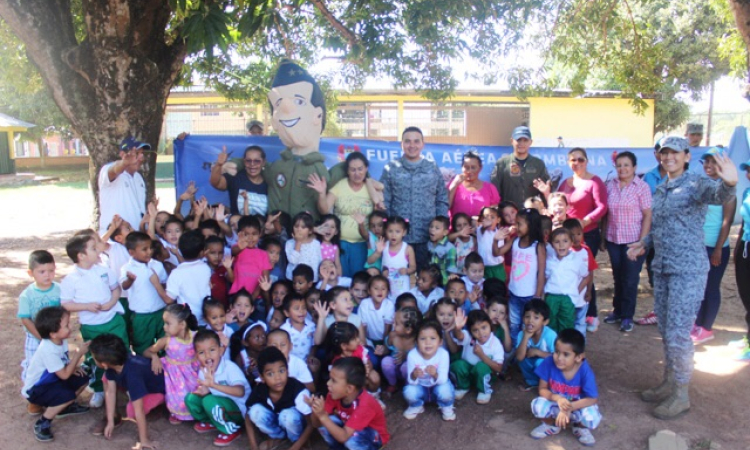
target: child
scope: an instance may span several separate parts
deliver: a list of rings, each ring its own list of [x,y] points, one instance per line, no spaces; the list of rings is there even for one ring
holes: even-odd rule
[[[381,365],[381,369],[385,378],[389,385],[387,389],[389,393],[395,392],[399,379],[403,381],[407,380],[407,373],[406,358],[409,353],[416,345],[417,332],[422,319],[421,314],[416,308],[410,307],[406,307],[395,312],[394,319],[393,328],[390,333],[386,336],[384,344],[391,353],[382,359]]]
[[[456,400],[462,399],[467,393],[472,384],[476,387],[478,392],[476,400],[477,404],[487,404],[491,399],[492,391],[491,384],[494,378],[494,374],[502,371],[504,359],[504,352],[503,345],[492,332],[490,317],[482,310],[472,311],[467,316],[460,310],[456,313],[454,335],[462,349],[461,359],[454,361],[450,366],[450,371],[456,379],[456,387],[455,396]],[[465,324],[468,329],[468,333],[463,329]]]
[[[366,335],[368,344],[372,346],[376,355],[380,356],[385,353],[384,338],[390,331],[394,319],[395,309],[393,302],[388,298],[389,290],[389,283],[387,278],[382,275],[378,275],[371,278],[368,284],[369,297],[361,302],[358,312],[365,327]]]
[[[498,204],[498,211],[500,215],[500,222],[502,227],[508,228],[510,233],[509,238],[513,239],[516,231],[516,218],[519,211],[518,207],[513,201],[503,201]],[[506,274],[509,273],[512,267],[512,254],[506,254],[504,257],[504,263],[506,267]]]
[[[320,241],[321,253],[321,260],[331,260],[334,264],[337,276],[342,276],[342,269],[340,261],[340,237],[341,223],[339,218],[332,214],[328,214],[321,217],[318,227],[314,229]]]
[[[267,336],[267,347],[276,347],[284,354],[287,360],[288,377],[294,378],[304,384],[310,392],[314,392],[313,377],[305,362],[301,359],[291,353],[293,345],[289,336],[289,333],[284,330],[276,329],[269,332]]]
[[[452,422],[456,417],[453,405],[455,398],[454,389],[449,377],[450,355],[442,346],[442,328],[439,323],[429,320],[420,325],[417,335],[417,346],[408,353],[407,362],[407,383],[403,390],[403,395],[408,405],[402,416],[411,421],[424,411],[424,402],[429,399],[434,399],[440,409],[443,420]]]
[[[106,417],[92,433],[96,435],[103,435],[108,440],[112,438],[114,429],[122,420],[116,415],[117,387],[124,388],[128,395],[127,416],[135,421],[138,429],[138,445],[142,448],[156,448],[155,444],[149,440],[146,415],[153,409],[164,402],[165,386],[165,379],[163,375],[154,373],[149,359],[139,355],[131,355],[122,339],[112,334],[100,334],[90,342],[90,350],[97,367],[105,371],[106,381]]]
[[[585,331],[581,322],[585,319],[586,326],[586,330],[593,332],[597,331],[599,325],[599,321],[595,314],[591,315],[587,314],[590,306],[594,312],[596,309],[596,293],[594,283],[594,270],[599,269],[595,257],[591,249],[585,244],[584,239],[583,227],[580,221],[576,219],[567,219],[562,226],[570,231],[572,244],[571,250],[576,253],[587,254],[587,265],[589,273],[586,282],[586,290],[582,294],[585,305],[581,305],[582,309],[577,311],[576,329],[579,329],[585,335]]]
[[[293,224],[293,229],[292,238],[286,242],[285,248],[288,261],[286,272],[286,277],[292,280],[294,269],[300,264],[304,264],[313,269],[313,281],[318,281],[315,277],[319,266],[322,259],[320,242],[315,238],[313,230],[313,218],[309,213],[301,212],[294,217]]]
[[[198,320],[200,327],[205,325],[202,313],[203,299],[210,295],[210,287],[211,269],[202,259],[205,246],[205,240],[202,234],[195,229],[180,236],[178,243],[184,262],[174,269],[167,279],[165,303],[176,302],[180,304],[187,304]]]
[[[288,294],[294,291],[292,281],[284,279],[286,280],[278,280],[270,285],[270,289],[266,292],[265,289],[262,293],[266,302],[265,305],[266,315],[265,320],[268,324],[275,310],[282,311],[282,316],[283,314],[282,306],[283,300]]]
[[[540,224],[545,245],[549,240],[550,236],[553,229],[553,224],[552,220],[549,216],[543,215],[541,217]]]
[[[130,319],[130,324],[132,331],[132,344],[134,352],[141,355],[156,341],[164,336],[164,324],[162,319],[163,311],[166,305],[159,293],[163,283],[167,282],[167,275],[162,264],[151,258],[151,239],[147,234],[140,232],[131,232],[125,240],[125,246],[130,256],[128,262],[121,268],[119,280],[122,289],[129,291],[129,308],[132,312]]]
[[[443,347],[452,355],[457,354],[460,349],[458,345],[453,338],[451,334],[455,329],[455,318],[457,313],[458,307],[455,301],[451,298],[447,297],[443,297],[436,302],[433,306],[428,317],[429,320],[435,320],[441,325],[441,338]]]
[[[558,192],[550,194],[548,198],[549,210],[548,208],[552,222],[552,230],[562,227],[565,220],[567,220],[567,216],[568,202],[567,197],[564,193]]]
[[[306,304],[303,296],[297,293],[290,293],[283,300],[282,308],[287,319],[280,328],[288,332],[293,346],[292,353],[307,363],[310,368],[311,372],[315,373],[317,368],[316,362],[312,352],[315,330],[315,324],[307,318]]]
[[[449,241],[448,237],[450,225],[449,219],[444,216],[437,216],[431,221],[428,229],[430,242],[426,245],[430,255],[430,263],[438,265],[442,278],[442,283],[447,283],[449,274],[459,273],[457,266],[457,255],[455,246]]]
[[[478,296],[478,289],[474,289],[472,297],[473,301],[469,299],[466,288],[466,284],[463,279],[451,279],[446,286],[445,296],[453,300],[457,306],[463,310],[466,315],[472,310],[481,308],[479,303],[477,302]],[[481,260],[475,252],[474,255]]]
[[[394,303],[394,307],[396,311],[409,307],[418,310],[417,300],[415,296],[408,292],[402,294],[397,297]]]
[[[598,408],[598,391],[594,374],[585,357],[585,337],[576,329],[567,329],[560,332],[555,342],[555,350],[553,355],[548,357],[537,367],[535,372],[539,377],[539,396],[531,402],[531,409],[535,417],[542,420],[542,424],[531,431],[531,436],[536,439],[542,439],[559,433],[561,429],[571,425],[573,433],[582,445],[591,446],[595,444],[595,440],[590,430],[596,429],[602,418]]]
[[[234,331],[236,331],[247,324],[253,322],[251,317],[254,311],[254,307],[251,295],[248,291],[242,288],[231,296],[230,305],[233,322],[228,325]]]
[[[283,250],[283,248],[280,242],[277,238],[264,238],[260,248],[268,254],[269,261],[272,266],[269,276],[272,283],[278,280],[283,280],[287,278],[285,274],[286,270],[284,262],[281,257]]]
[[[185,260],[181,250],[179,250],[179,242],[184,232],[185,227],[183,222],[174,216],[165,222],[165,232],[164,239],[160,240],[169,253],[169,262],[175,266],[175,267]],[[202,236],[202,233],[198,232]]]
[[[21,363],[22,371],[21,379],[25,382],[25,374],[29,363],[40,343],[41,338],[34,324],[35,317],[41,309],[50,306],[60,306],[60,285],[54,281],[56,267],[53,255],[45,250],[35,250],[29,255],[27,272],[34,282],[25,288],[19,297],[18,311],[17,316],[25,329],[26,336],[24,349],[25,353],[25,360]],[[29,412],[36,414],[42,413],[40,408],[34,408],[32,403],[28,405]]]
[[[144,357],[151,359],[151,367],[155,374],[164,373],[166,405],[170,413],[169,422],[176,425],[184,421],[191,421],[192,417],[187,409],[184,400],[186,395],[196,389],[199,365],[192,342],[194,333],[198,328],[197,320],[187,305],[172,304],[167,307],[163,314],[164,327],[166,334],[144,352]],[[165,356],[161,358],[158,355],[165,351]]]
[[[549,308],[549,327],[556,332],[569,328],[575,327],[584,334],[586,330],[585,318],[588,305],[584,298],[585,291],[589,276],[586,252],[575,253],[571,249],[572,244],[570,232],[565,228],[558,228],[551,234],[552,246],[556,252],[547,258],[545,274],[547,278],[545,286],[545,300]]]
[[[507,235],[507,231],[499,226],[500,221],[498,212],[495,208],[487,206],[482,209],[480,215],[482,219],[482,225],[476,228],[478,252],[484,263],[484,278],[495,278],[505,281],[506,277],[503,255],[499,251]]]
[[[508,240],[503,250],[510,250],[512,255],[512,265],[509,283],[510,329],[510,339],[514,340],[521,327],[521,320],[524,304],[534,298],[542,298],[545,285],[546,250],[541,230],[541,217],[536,209],[525,209],[516,216],[516,239]]]
[[[319,345],[323,343],[328,329],[334,322],[347,322],[353,324],[359,331],[361,342],[366,342],[365,330],[359,315],[353,312],[353,305],[350,292],[344,287],[338,286],[324,293],[323,298],[323,302],[319,302],[314,306],[318,317],[314,340],[315,345]]]
[[[324,346],[326,353],[329,370],[330,372],[330,365],[342,358],[355,357],[361,360],[365,364],[366,370],[366,379],[365,386],[368,392],[374,397],[379,400],[380,388],[381,381],[379,373],[373,369],[368,350],[364,347],[359,339],[359,333],[356,327],[349,323],[343,322],[336,322],[329,328],[325,338]],[[381,407],[385,407],[381,402]]]
[[[102,334],[111,333],[121,338],[127,347],[128,343],[127,327],[123,315],[125,311],[119,302],[120,288],[116,276],[107,268],[98,264],[100,252],[96,246],[96,241],[92,236],[81,235],[72,237],[66,244],[66,252],[75,265],[74,270],[61,281],[61,304],[68,312],[77,312],[83,341],[89,341]],[[95,370],[91,387],[94,392],[89,404],[93,408],[100,408],[105,400],[101,381],[103,370]]]
[[[410,275],[416,272],[416,262],[413,248],[403,241],[409,230],[409,225],[403,218],[396,216],[388,217],[385,230],[387,240],[383,238],[379,239],[374,253],[367,260],[371,263],[382,257],[382,273],[389,281],[391,295],[395,297],[410,289]]]
[[[452,216],[452,232],[448,237],[454,244],[456,248],[456,265],[459,273],[465,273],[465,259],[468,254],[477,250],[476,238],[472,234],[474,230],[471,223],[471,218],[465,213],[458,213]]]
[[[317,287],[320,291],[325,291],[333,287],[338,286],[349,288],[351,284],[351,278],[340,276],[338,273],[333,260],[325,259],[321,263],[319,269],[319,280]]]
[[[229,306],[228,295],[230,287],[234,280],[234,273],[232,267],[232,257],[224,255],[225,246],[224,242],[221,238],[214,236],[209,236],[205,242],[205,252],[206,262],[211,270],[210,284],[211,286],[211,297],[215,299],[223,305],[226,311]]]
[[[524,378],[524,382],[519,387],[524,391],[529,391],[539,386],[539,377],[535,371],[545,358],[551,355],[554,350],[554,343],[558,333],[546,326],[549,321],[550,309],[542,299],[533,299],[524,305],[523,326],[517,337],[517,344],[515,355]]]
[[[315,275],[312,267],[305,264],[299,264],[292,272],[292,276],[291,276],[293,291],[303,296],[311,289],[314,287]]]
[[[467,295],[471,301],[472,305],[471,309],[474,310],[480,309],[483,302],[483,286],[487,272],[485,262],[478,252],[473,252],[467,256],[465,263],[465,269],[466,275],[460,278],[464,282]]]
[[[130,256],[125,244],[127,236],[133,231],[131,224],[124,220],[119,215],[115,215],[106,232],[101,238],[96,237],[101,244],[103,249],[100,258],[101,263],[108,267],[119,279],[122,267],[130,260]],[[128,335],[131,341],[133,340],[132,319],[132,311],[128,303],[129,292],[123,288],[120,293],[120,301],[125,311],[123,315],[128,329]]]
[[[281,325],[283,325],[286,320],[286,316],[284,314],[283,310],[279,309],[273,312],[271,317],[268,321],[268,326],[271,331],[275,330],[280,329]]]
[[[363,238],[367,235],[368,246],[367,261],[364,267],[367,273],[372,276],[380,274],[382,269],[382,262],[380,258],[373,258],[373,262],[370,264],[370,257],[377,251],[377,244],[381,238],[384,238],[385,223],[387,222],[388,217],[383,211],[375,210],[368,216],[368,225],[369,231],[365,230],[362,224],[360,224],[360,234],[363,234]]]
[[[355,307],[354,312],[357,312],[359,305],[364,299],[368,297],[368,283],[371,276],[367,271],[359,271],[354,274],[352,278],[350,289],[352,296],[352,300]]]
[[[263,350],[258,357],[258,365],[262,382],[252,392],[247,400],[247,414],[245,421],[251,450],[259,450],[255,433],[256,426],[263,434],[269,435],[270,440],[265,444],[266,449],[275,448],[281,444],[287,439],[292,442],[289,450],[301,450],[307,442],[313,430],[310,419],[311,409],[305,401],[311,394],[304,384],[289,375],[289,369],[286,357],[280,350],[274,347],[270,347]]]
[[[156,239],[152,239],[152,258],[162,263],[168,275],[173,271],[176,266],[169,262],[169,253],[163,245],[160,240]]]
[[[51,428],[53,418],[84,413],[90,409],[77,404],[75,400],[88,384],[89,378],[80,367],[80,362],[89,347],[88,342],[82,344],[80,349],[69,351],[67,339],[70,335],[70,313],[60,306],[51,306],[43,308],[36,313],[34,324],[34,330],[41,338],[39,345],[29,362],[22,393],[29,403],[40,408],[46,407],[42,415],[33,426],[35,438],[41,442],[51,442],[54,438]]]
[[[245,374],[251,385],[255,385],[260,375],[257,363],[257,359],[261,351],[266,348],[267,342],[267,327],[265,323],[261,322],[257,322],[246,325],[239,329],[234,338],[230,347],[230,360],[234,362]]]
[[[273,266],[270,262],[268,255],[265,251],[257,248],[261,235],[261,226],[257,219],[251,216],[246,216],[239,221],[238,228],[238,234],[239,238],[236,248],[240,250],[235,258],[234,267],[234,281],[229,293],[234,294],[243,288],[252,295],[254,299],[260,294],[259,281],[260,277],[268,277]]]
[[[246,402],[251,390],[249,384],[241,370],[232,362],[226,360],[222,357],[223,353],[218,335],[214,331],[202,329],[194,335],[193,343],[197,357],[200,363],[198,387],[185,397],[185,403],[191,415],[197,422],[193,427],[195,431],[202,434],[216,430],[220,432],[214,440],[214,446],[227,446],[240,436],[241,428],[246,411]]]
[[[435,263],[430,265],[418,271],[417,285],[409,291],[415,297],[418,308],[422,314],[426,314],[429,310],[433,303],[444,296],[444,290],[438,286],[442,277],[439,267]]]
[[[311,417],[313,426],[317,427],[330,449],[345,448],[363,450],[378,450],[389,442],[390,436],[387,430],[384,412],[375,399],[363,389],[365,384],[366,376],[365,364],[358,358],[341,358],[334,363],[330,371],[330,377],[327,383],[328,393],[325,399],[317,396],[308,398],[307,402],[313,412]]]
[[[524,199],[524,209],[533,209],[537,211],[540,215],[545,213],[545,206],[544,202],[540,196],[532,196]]]
[[[502,344],[505,352],[509,354],[513,348],[511,336],[511,331],[508,324],[508,303],[506,298],[498,296],[494,296],[489,298],[486,302],[485,307],[485,311],[490,319],[493,332]]]
[[[317,324],[318,318],[318,312],[315,307],[321,300],[321,291],[315,288],[308,291],[305,295],[306,308],[308,313],[308,318]]]
[[[229,352],[226,351],[235,330],[226,322],[226,311],[223,305],[217,300],[207,296],[204,300],[202,310],[205,322],[207,322],[206,329],[211,329],[216,332],[224,349],[224,357],[229,359]],[[244,311],[240,314],[244,317],[247,313]]]

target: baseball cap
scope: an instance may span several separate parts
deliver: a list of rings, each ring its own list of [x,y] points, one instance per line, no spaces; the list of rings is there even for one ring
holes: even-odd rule
[[[707,157],[722,153],[723,149],[716,147],[712,147],[702,155],[701,154],[700,160],[704,162],[707,158]]]
[[[531,133],[529,128],[525,126],[519,126],[514,129],[512,133],[512,139],[517,140],[521,138],[524,138],[531,139]]]
[[[126,152],[133,148],[150,150],[151,148],[150,144],[142,142],[136,140],[131,136],[130,136],[123,139],[120,144],[120,150]]]
[[[262,130],[264,127],[264,126],[262,122],[258,120],[253,120],[248,122],[247,122],[246,126],[247,130],[250,130],[252,127],[257,126],[261,128]]]
[[[666,149],[671,149],[677,151],[689,151],[689,148],[687,140],[681,137],[675,136],[669,136],[664,138],[660,142],[660,152]]]
[[[742,170],[746,170],[750,169],[750,160],[747,161],[742,163],[741,163],[739,167],[741,171]]]
[[[687,124],[686,133],[689,134],[703,134],[703,124],[699,123],[689,123]]]

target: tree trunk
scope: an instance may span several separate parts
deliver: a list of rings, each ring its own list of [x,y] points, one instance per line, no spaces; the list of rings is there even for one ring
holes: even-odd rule
[[[167,0],[82,0],[84,39],[78,43],[70,0],[0,0],[0,15],[24,43],[29,58],[38,68],[55,101],[76,131],[80,134],[90,153],[90,179],[95,201],[94,221],[98,223],[98,174],[102,166],[119,158],[119,141],[130,135],[157,148],[167,97],[183,65],[186,53],[184,41],[176,30],[171,31],[178,36],[166,36],[166,30],[171,14]],[[141,172],[147,184],[147,198],[154,197],[156,153],[147,153]]]
[[[734,14],[737,27],[749,51],[750,51],[750,0],[729,0],[731,6]]]

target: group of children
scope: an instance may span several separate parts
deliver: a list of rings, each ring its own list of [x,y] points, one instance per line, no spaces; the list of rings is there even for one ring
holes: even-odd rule
[[[539,391],[531,412],[544,422],[530,433],[539,440],[569,425],[582,444],[595,444],[590,431],[600,423],[595,378],[585,359],[586,308],[595,262],[582,241],[582,224],[565,218],[564,196],[550,198],[551,218],[530,207],[519,211],[511,202],[484,208],[476,224],[466,214],[435,218],[429,227],[431,264],[418,269],[413,248],[403,240],[410,228],[407,220],[374,212],[359,223],[369,243],[367,265],[349,279],[341,275],[338,217],[327,214],[316,224],[307,212],[293,217],[275,211],[267,216],[226,216],[222,208],[195,201],[188,218],[157,211],[152,203],[138,231],[117,217],[102,238],[89,229],[77,233],[66,244],[66,253],[76,266],[58,285],[54,280],[55,261],[47,251],[34,251],[28,269],[35,282],[21,294],[18,316],[26,330],[23,395],[29,400],[29,413],[41,415],[33,429],[38,441],[51,441],[51,419],[89,411],[74,401],[87,385],[93,392],[89,407],[106,406],[106,417],[91,431],[109,438],[121,421],[116,408],[117,388],[128,392],[127,414],[137,422],[141,448],[151,447],[145,415],[165,402],[172,425],[192,420],[197,433],[218,432],[214,445],[230,445],[246,428],[252,449],[258,448],[257,431],[269,438],[268,449],[286,439],[295,450],[303,447],[316,428],[331,448],[379,448],[389,441],[382,399],[401,391],[407,405],[403,417],[415,420],[429,401],[436,402],[443,420],[456,420],[454,404],[474,388],[478,404],[490,403],[495,378],[508,379],[508,366],[517,364],[522,374],[521,389]],[[67,351],[71,313],[76,311],[84,343],[78,350]]]

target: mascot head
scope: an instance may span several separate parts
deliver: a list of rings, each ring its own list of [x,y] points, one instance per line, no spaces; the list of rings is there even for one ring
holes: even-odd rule
[[[311,77],[307,71],[289,60],[283,59],[273,80],[271,89],[268,96],[272,113],[272,123],[282,142],[297,155],[303,155],[318,151],[320,137],[325,125],[326,112],[324,96],[317,82]]]

